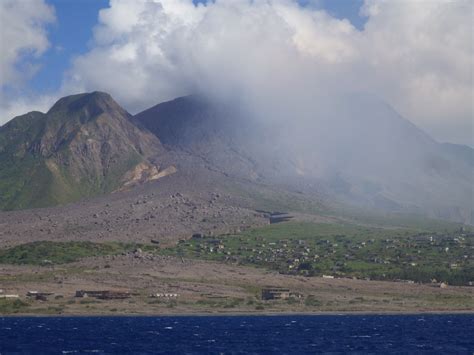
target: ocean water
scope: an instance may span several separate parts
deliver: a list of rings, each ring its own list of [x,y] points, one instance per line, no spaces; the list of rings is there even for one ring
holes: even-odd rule
[[[75,353],[118,353],[208,354],[306,354],[321,353],[334,354],[343,353],[366,354],[474,354],[474,315],[340,315],[336,316],[225,316],[139,317],[34,317],[0,318],[0,354],[21,353],[39,354],[44,353],[70,354]]]

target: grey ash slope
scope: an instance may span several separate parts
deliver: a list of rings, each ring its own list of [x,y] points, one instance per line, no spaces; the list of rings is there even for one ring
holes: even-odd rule
[[[197,96],[188,96],[157,105],[133,117],[120,107],[108,94],[96,92],[66,97],[58,101],[48,113],[32,112],[14,119],[0,129],[0,209],[21,209],[57,205],[125,189],[172,174],[162,184],[150,185],[174,194],[187,190],[191,200],[201,193],[208,194],[217,191],[238,198],[228,202],[239,208],[261,209],[270,208],[336,214],[341,206],[350,205],[378,211],[409,213],[473,224],[472,198],[473,156],[471,148],[438,143],[382,102],[366,97],[339,98],[318,104],[308,117],[261,118],[240,105],[216,103]],[[116,200],[122,195],[103,197]],[[178,221],[168,220],[167,225]]]
[[[134,119],[154,133],[171,150],[185,152],[204,162],[211,168],[230,176],[242,178],[249,181],[267,183],[288,190],[297,191],[366,208],[392,212],[412,213],[466,223],[474,223],[472,182],[473,174],[473,152],[470,147],[440,144],[401,116],[386,104],[366,96],[332,98],[330,102],[321,104],[312,112],[312,116],[297,120],[293,119],[275,120],[256,117],[236,105],[216,104],[197,96],[188,96],[157,105],[136,115]]]
[[[154,167],[153,160],[165,152],[158,139],[149,132],[130,122],[131,116],[123,109],[107,94],[99,92],[75,95],[60,99],[47,113],[33,112],[15,118],[0,128],[0,209],[18,209],[49,206],[73,201],[83,198],[111,192],[120,188],[130,180],[142,178],[141,173]]]
[[[134,120],[153,132],[168,149],[175,152],[184,152],[207,165],[211,169],[219,171],[225,175],[239,178],[254,182],[272,183],[285,180],[288,169],[293,168],[294,163],[291,156],[279,145],[272,130],[267,130],[265,126],[252,118],[250,114],[241,108],[231,105],[211,102],[199,96],[187,96],[157,105],[134,116]],[[182,168],[187,169],[186,161]]]

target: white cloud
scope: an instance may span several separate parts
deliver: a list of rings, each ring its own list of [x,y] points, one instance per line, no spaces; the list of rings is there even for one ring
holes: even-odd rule
[[[19,97],[12,100],[7,100],[4,98],[0,98],[5,100],[5,105],[0,106],[0,118],[4,118],[10,119],[16,116],[33,111],[47,112],[54,103],[58,98],[52,95],[29,95],[31,96]],[[9,120],[5,120],[4,123],[5,123]],[[2,123],[0,119],[0,124]]]
[[[15,116],[32,110],[45,109],[53,101],[45,96],[25,97],[17,97],[11,93],[21,89],[25,82],[35,73],[38,68],[32,60],[24,61],[27,57],[39,58],[50,46],[45,26],[55,21],[54,9],[42,0],[0,0],[0,125]]]
[[[197,90],[213,91],[217,93],[251,92],[258,96],[274,89],[267,79],[272,78],[273,83],[299,80],[302,74],[298,62],[312,72],[311,63],[315,67],[345,61],[356,53],[347,39],[354,30],[347,20],[341,21],[332,18],[323,12],[304,10],[295,3],[288,1],[269,2],[265,1],[223,1],[196,7],[188,0],[180,0],[153,2],[146,1],[136,2],[111,0],[110,8],[100,12],[101,23],[95,32],[96,46],[89,53],[76,59],[66,86],[87,89],[96,88],[110,92],[133,111],[143,108],[159,101],[169,99]],[[313,41],[315,34],[319,40]]]
[[[440,139],[472,143],[469,129],[472,125],[472,67],[473,55],[472,40],[473,6],[470,1],[428,0],[407,1],[367,0],[361,11],[369,17],[365,29],[360,31],[353,27],[348,20],[340,20],[312,7],[303,8],[288,0],[266,0],[258,1],[236,0],[217,1],[206,5],[194,6],[190,0],[164,0],[146,1],[110,0],[110,8],[100,11],[100,22],[95,32],[95,46],[89,53],[76,59],[66,82],[67,87],[88,90],[101,89],[109,92],[133,112],[164,100],[198,90],[211,91],[215,94],[231,93],[245,93],[254,100],[271,99],[273,94],[301,95],[305,91],[313,91],[329,89],[362,90],[376,93],[402,113]]]
[[[1,25],[0,38],[0,86],[9,85],[13,85],[16,81],[22,80],[25,73],[20,73],[16,66],[23,56],[27,55],[40,56],[49,46],[45,25],[54,21],[55,17],[53,8],[49,6],[42,0],[2,0],[0,3],[0,21]]]
[[[473,13],[474,7],[472,1],[460,1],[440,0],[435,1],[419,0],[381,1],[367,0],[363,10],[370,17],[364,32],[365,42],[365,56],[373,73],[370,79],[373,88],[402,113],[441,139],[453,139],[473,143],[474,138],[472,129],[473,111]]]
[[[65,78],[61,93],[97,90],[108,91],[133,113],[164,100],[198,91],[214,95],[242,96],[253,104],[263,107],[278,104],[284,99],[285,103],[296,105],[306,98],[310,102],[312,93],[329,90],[366,91],[374,93],[392,105],[405,116],[439,139],[473,144],[472,124],[473,114],[473,77],[473,4],[468,0],[398,0],[366,0],[361,12],[369,17],[364,29],[360,32],[347,20],[336,19],[316,6],[300,7],[292,0],[219,0],[195,7],[190,0],[110,0],[110,7],[99,12],[99,23],[94,32],[93,46],[89,52],[75,59]],[[44,44],[32,47],[38,54],[46,48]]]

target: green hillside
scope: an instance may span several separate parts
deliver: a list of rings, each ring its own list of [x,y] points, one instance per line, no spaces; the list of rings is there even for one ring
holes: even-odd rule
[[[0,128],[0,209],[7,210],[42,207],[71,202],[79,199],[113,191],[122,186],[124,174],[141,162],[146,161],[148,156],[157,152],[159,141],[137,127],[129,121],[129,114],[118,105],[108,94],[95,93],[70,96],[59,100],[47,113],[33,112],[17,117]]]

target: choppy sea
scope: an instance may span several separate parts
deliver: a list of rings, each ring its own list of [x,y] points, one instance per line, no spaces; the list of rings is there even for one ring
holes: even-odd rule
[[[11,317],[0,318],[0,354],[80,354],[87,353],[108,354],[147,353],[170,354],[309,354],[319,353],[336,354],[342,353],[365,354],[474,354],[474,315],[348,315],[288,316],[216,316],[142,317]]]

